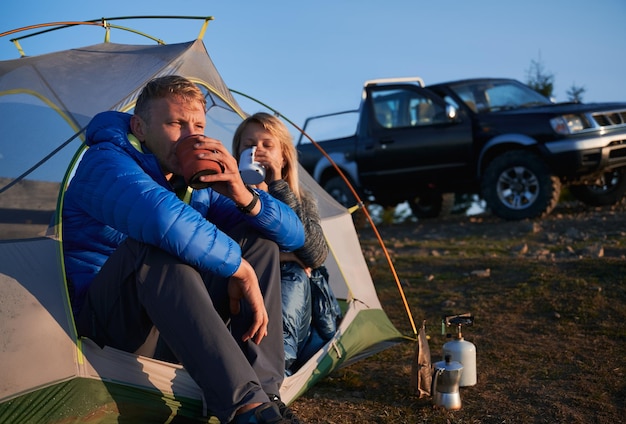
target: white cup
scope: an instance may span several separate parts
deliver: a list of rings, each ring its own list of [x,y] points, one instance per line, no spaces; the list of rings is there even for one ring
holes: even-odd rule
[[[255,161],[254,157],[256,150],[256,146],[252,146],[241,153],[239,161],[239,170],[244,183],[251,185],[256,185],[262,182],[265,177],[265,168],[260,163]]]

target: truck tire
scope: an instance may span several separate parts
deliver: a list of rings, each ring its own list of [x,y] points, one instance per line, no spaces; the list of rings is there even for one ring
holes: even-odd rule
[[[323,186],[324,190],[334,198],[338,202],[345,207],[349,208],[356,205],[357,202],[355,197],[352,192],[349,188],[344,180],[340,176],[330,177]]]
[[[518,150],[507,152],[493,159],[486,169],[481,184],[482,194],[487,206],[495,216],[508,220],[519,220],[536,218],[548,215],[554,208],[558,202],[561,190],[561,184],[559,179],[551,173],[547,165],[536,155],[530,152]]]
[[[598,179],[597,184],[583,185],[573,185],[569,187],[569,191],[575,198],[584,203],[591,206],[603,206],[612,205],[620,202],[626,193],[626,171],[620,169],[611,171],[604,173],[602,177]]]
[[[455,197],[453,193],[447,193],[445,194],[438,190],[433,189],[424,191],[410,198],[408,202],[413,215],[419,219],[431,219],[439,217],[441,215],[446,215],[450,213],[454,205],[454,201]]]

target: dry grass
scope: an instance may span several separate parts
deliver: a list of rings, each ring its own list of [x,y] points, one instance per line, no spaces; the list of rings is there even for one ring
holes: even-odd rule
[[[416,323],[425,320],[433,362],[441,360],[441,349],[447,338],[441,334],[441,319],[443,315],[470,312],[475,316],[475,324],[464,331],[466,338],[477,346],[478,384],[461,389],[462,409],[458,411],[434,409],[430,398],[420,398],[410,390],[411,361],[416,344],[407,342],[333,373],[291,405],[306,423],[616,423],[626,416],[626,385],[624,359],[626,355],[626,207],[589,209],[577,203],[562,204],[550,217],[540,221],[507,222],[488,215],[475,217],[455,216],[431,222],[385,225],[378,228],[391,255]],[[363,249],[385,310],[398,329],[412,336],[412,330],[388,266],[371,230],[359,230]],[[473,271],[490,271],[489,277],[473,275]]]

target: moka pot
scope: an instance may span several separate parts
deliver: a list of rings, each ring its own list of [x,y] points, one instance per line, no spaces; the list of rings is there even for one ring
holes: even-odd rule
[[[463,370],[463,365],[457,361],[451,361],[450,355],[446,355],[444,361],[440,361],[434,364],[433,370],[432,387],[431,391],[433,398],[433,402],[435,406],[442,407],[448,410],[456,410],[461,409],[461,401],[459,384]]]

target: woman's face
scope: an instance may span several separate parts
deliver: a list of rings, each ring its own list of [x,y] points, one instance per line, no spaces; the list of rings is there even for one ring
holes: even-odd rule
[[[271,170],[277,178],[280,178],[280,172],[284,165],[284,160],[280,141],[271,133],[265,129],[261,124],[254,122],[250,122],[246,126],[242,133],[238,156],[246,149],[256,145],[256,151],[254,159],[268,170]]]

